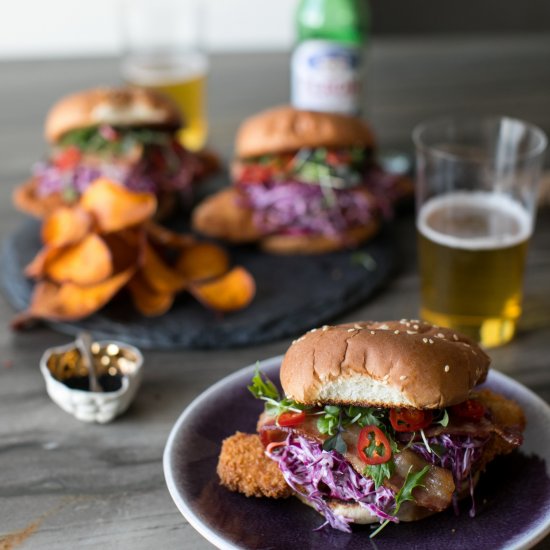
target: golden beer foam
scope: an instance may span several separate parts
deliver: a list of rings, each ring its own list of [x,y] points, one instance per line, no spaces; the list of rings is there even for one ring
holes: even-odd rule
[[[418,231],[425,237],[441,245],[468,250],[483,250],[504,248],[516,245],[528,239],[532,232],[532,217],[529,213],[520,203],[505,195],[491,192],[475,191],[477,192],[455,192],[435,197],[427,201],[422,207],[418,215],[417,224]],[[431,221],[434,217],[447,211],[455,213],[463,209],[465,220],[467,215],[473,223],[476,216],[478,220],[488,220],[492,215],[493,219],[488,225],[489,234],[481,236],[468,236],[453,234],[439,230],[433,227]],[[451,217],[445,216],[445,221],[451,221]],[[502,231],[504,225],[506,230]]]

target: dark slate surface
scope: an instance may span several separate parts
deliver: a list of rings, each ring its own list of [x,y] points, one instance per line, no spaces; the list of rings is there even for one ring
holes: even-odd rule
[[[257,285],[257,294],[252,304],[245,310],[221,316],[201,306],[189,295],[185,293],[179,296],[171,310],[161,317],[147,318],[141,316],[128,306],[128,298],[122,295],[101,311],[85,320],[69,323],[48,323],[51,327],[64,333],[73,334],[83,329],[91,331],[97,338],[117,338],[146,349],[166,349],[189,348],[220,349],[261,343],[299,334],[311,328],[333,320],[339,315],[364,302],[395,272],[395,259],[394,239],[389,228],[385,229],[377,238],[354,252],[348,251],[313,257],[285,257],[263,254],[253,247],[236,247],[230,250],[234,265],[243,265],[253,274]],[[6,298],[18,310],[26,309],[34,285],[22,275],[23,269],[40,248],[39,227],[38,222],[28,221],[4,241],[0,265],[0,279]],[[358,254],[368,254],[368,269],[358,262]]]

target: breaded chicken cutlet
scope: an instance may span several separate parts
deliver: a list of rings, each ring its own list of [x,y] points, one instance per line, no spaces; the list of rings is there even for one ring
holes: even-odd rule
[[[525,429],[526,421],[524,413],[520,406],[515,402],[487,389],[476,392],[475,397],[486,407],[490,410],[492,420],[496,426],[502,430],[518,429],[521,433]],[[487,464],[493,460],[496,456],[507,454],[513,451],[517,446],[505,438],[496,436],[494,433],[484,450],[479,466],[480,470],[484,470]]]
[[[240,492],[248,496],[278,498],[288,498],[292,493],[276,463],[265,456],[264,448],[258,435],[236,432],[234,435],[224,440],[222,446],[217,468],[217,472],[222,484],[230,490]]]

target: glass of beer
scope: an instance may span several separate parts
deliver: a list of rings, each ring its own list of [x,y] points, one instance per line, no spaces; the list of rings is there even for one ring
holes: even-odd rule
[[[206,143],[208,130],[206,100],[206,84],[208,68],[208,59],[201,46],[202,24],[200,0],[121,0],[120,22],[123,39],[122,68],[123,77],[130,84],[156,89],[170,95],[178,105],[183,115],[185,125],[179,136],[183,145],[194,151],[202,149]]]
[[[416,127],[413,134],[417,155],[416,212],[421,286],[421,317],[434,324],[453,328],[471,337],[486,347],[500,346],[513,338],[521,311],[523,277],[528,244],[534,225],[538,187],[547,138],[539,128],[519,120],[503,117],[490,118],[443,118],[424,123]]]

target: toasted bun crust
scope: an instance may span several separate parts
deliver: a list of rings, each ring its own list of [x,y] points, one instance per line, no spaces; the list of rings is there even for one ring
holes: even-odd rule
[[[473,387],[485,380],[490,359],[476,343],[452,330],[417,321],[404,320],[398,321],[376,322],[370,321],[327,327],[311,331],[294,342],[285,355],[282,363],[280,377],[286,395],[299,402],[309,404],[327,403],[390,407],[403,407],[425,409],[441,408],[465,401]]]
[[[303,147],[346,147],[350,146],[371,147],[374,143],[374,137],[370,129],[365,122],[358,118],[337,114],[298,110],[288,106],[280,106],[262,112],[245,120],[238,131],[235,145],[236,155],[241,158],[248,157],[254,157],[270,153],[278,153],[296,150]]]
[[[354,228],[348,230],[339,238],[322,235],[273,235],[263,238],[260,242],[261,248],[265,251],[274,254],[283,254],[287,255],[298,254],[321,254],[354,247],[369,239],[378,231],[379,223],[378,219],[374,219],[367,225]]]
[[[54,105],[48,113],[45,125],[45,137],[50,142],[56,142],[67,132],[75,129],[104,124],[116,126],[162,126],[177,128],[181,126],[181,115],[175,103],[166,96],[154,91],[135,87],[122,87],[118,88],[97,88],[83,91],[64,97]]]

